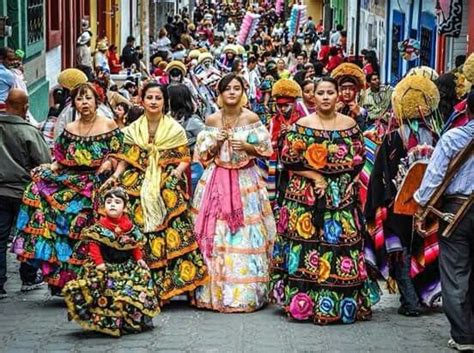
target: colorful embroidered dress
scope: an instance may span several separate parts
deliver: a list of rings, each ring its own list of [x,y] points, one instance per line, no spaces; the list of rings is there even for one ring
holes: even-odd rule
[[[83,240],[77,245],[75,257],[83,259],[81,272],[76,280],[68,282],[62,292],[67,306],[69,319],[77,321],[84,329],[97,331],[114,336],[142,331],[152,327],[151,318],[159,313],[159,306],[150,270],[142,268],[137,262],[137,257],[141,257],[140,247],[145,243],[145,239],[138,227],[130,223],[130,227],[124,230],[105,226],[100,222],[82,231]],[[101,263],[105,264],[106,271],[97,270],[96,266]]]
[[[207,269],[195,238],[193,231],[192,217],[189,210],[189,188],[186,173],[179,180],[170,174],[181,161],[191,161],[185,132],[179,123],[169,116],[164,116],[158,128],[153,142],[149,143],[148,125],[146,115],[142,117],[124,129],[125,141],[123,153],[113,156],[129,163],[129,168],[121,175],[120,182],[131,197],[129,208],[136,224],[143,227],[147,241],[144,248],[146,259],[156,283],[158,296],[163,301],[192,290],[208,280]]]
[[[318,130],[301,126],[296,123],[286,137],[282,152],[282,161],[291,174],[287,185],[280,185],[285,195],[277,216],[277,239],[274,246],[273,256],[272,291],[273,300],[284,308],[290,317],[299,320],[312,320],[315,324],[341,323],[351,323],[357,320],[365,320],[371,317],[371,306],[378,296],[370,290],[363,251],[363,239],[364,221],[358,203],[357,182],[353,180],[358,176],[364,162],[364,150],[362,134],[357,127],[338,131]],[[293,171],[316,171],[324,177],[328,185],[324,196],[320,199],[315,193],[314,182],[308,178],[291,173]]]
[[[32,174],[32,181],[26,188],[17,221],[17,235],[12,248],[20,261],[38,261],[45,279],[51,286],[62,288],[67,281],[74,278],[78,268],[74,266],[74,261],[70,258],[74,244],[80,238],[81,230],[91,224],[94,218],[93,214],[99,204],[95,198],[95,193],[103,182],[104,178],[96,175],[96,171],[106,157],[112,153],[117,153],[121,151],[123,140],[123,134],[117,129],[108,133],[90,137],[77,136],[65,130],[57,139],[54,149],[54,158],[64,169],[57,174],[53,173],[49,168],[41,167],[36,168]]]
[[[258,102],[255,106],[255,113],[259,115],[261,121],[264,125],[268,126],[271,118],[275,113],[276,109],[275,101],[273,97],[271,97],[272,89],[275,82],[274,78],[268,75],[261,83],[259,88],[261,96]],[[267,104],[267,107],[265,107],[264,102],[265,95],[270,95],[270,98]]]
[[[299,112],[295,109],[288,120],[286,119],[284,115],[278,112],[271,118],[269,125],[269,130],[271,137],[273,152],[271,156],[266,163],[268,175],[266,177],[267,185],[267,189],[272,206],[273,209],[276,203],[278,186],[280,180],[288,178],[287,173],[284,172],[283,167],[280,161],[280,157],[282,144],[286,131],[282,132],[281,127],[282,125],[291,126],[302,117]]]
[[[258,309],[267,303],[269,290],[269,281],[270,259],[275,232],[275,225],[265,183],[253,158],[248,156],[245,152],[239,153],[231,150],[225,142],[218,156],[213,159],[208,152],[217,145],[218,128],[207,127],[198,136],[195,153],[207,167],[196,189],[193,201],[193,210],[197,234],[201,249],[205,255],[210,274],[210,283],[196,290],[196,306],[223,312],[250,312]],[[233,138],[243,140],[254,145],[262,156],[270,156],[272,151],[269,133],[261,122],[232,129]],[[203,223],[209,227],[200,227]]]

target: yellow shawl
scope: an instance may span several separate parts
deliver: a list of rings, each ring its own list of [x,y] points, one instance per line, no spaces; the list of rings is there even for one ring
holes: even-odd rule
[[[160,163],[160,152],[166,150],[176,148],[187,144],[187,139],[185,131],[181,125],[171,117],[167,115],[163,116],[156,131],[153,143],[149,143],[148,121],[145,114],[129,126],[123,129],[125,143],[137,145],[148,153],[148,164],[145,173],[144,181],[140,192],[141,202],[144,218],[144,232],[154,232],[156,228],[162,224],[166,216],[166,207],[161,196],[161,177],[162,169]]]

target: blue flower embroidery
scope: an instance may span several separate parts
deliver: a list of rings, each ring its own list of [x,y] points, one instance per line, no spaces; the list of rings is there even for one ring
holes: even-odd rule
[[[46,261],[50,259],[51,258],[52,250],[51,246],[44,240],[40,239],[36,242],[35,247],[35,257],[38,259]]]
[[[67,235],[69,231],[68,228],[68,224],[67,220],[63,215],[59,215],[56,220],[56,233],[62,235]]]
[[[250,257],[249,266],[249,270],[252,276],[257,276],[261,275],[260,272],[261,266],[260,262],[257,257],[253,256]]]
[[[352,298],[346,298],[341,301],[340,306],[340,312],[342,319],[343,323],[352,323],[355,321],[355,317],[357,309],[357,305],[355,300]]]
[[[74,214],[78,214],[83,208],[83,205],[81,201],[77,200],[72,200],[74,201],[71,201],[65,211],[68,213]]]
[[[293,274],[298,270],[299,264],[300,259],[301,245],[297,245],[299,246],[294,246],[289,253],[288,256],[287,264],[288,268],[288,274]]]
[[[18,214],[16,226],[18,230],[23,230],[27,225],[29,221],[29,217],[30,218],[28,214],[24,209],[22,206]]]
[[[72,250],[67,241],[58,241],[55,245],[57,259],[58,257],[59,261],[64,262],[68,261],[72,253]]]
[[[233,246],[237,245],[241,243],[243,238],[242,237],[242,230],[238,230],[237,232],[233,234],[229,231],[226,235],[226,242],[229,246]]]
[[[331,219],[329,219],[324,222],[324,234],[325,240],[329,243],[333,244],[337,243],[342,233],[342,229],[341,225],[338,221]]]
[[[263,236],[260,231],[258,226],[253,225],[253,226],[250,227],[250,241],[252,248],[258,248],[263,246],[264,244],[264,240]]]
[[[329,297],[322,297],[319,301],[319,311],[324,314],[330,314],[334,307],[334,301]]]

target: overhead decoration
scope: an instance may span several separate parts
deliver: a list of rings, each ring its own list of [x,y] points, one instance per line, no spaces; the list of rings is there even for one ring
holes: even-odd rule
[[[417,59],[420,55],[420,41],[413,39],[406,39],[403,41],[398,43],[398,48],[401,56],[404,60],[408,61],[412,61]]]
[[[463,0],[438,0],[438,8],[437,6],[439,23],[438,24],[438,30],[439,34],[452,37],[459,37],[461,32],[462,24]]]
[[[285,0],[276,0],[275,7],[275,11],[278,16],[281,16],[284,10]]]
[[[255,33],[257,28],[260,21],[260,15],[252,13],[250,11],[245,14],[237,40],[238,44],[244,46],[250,43],[251,39]]]
[[[289,31],[293,36],[297,35],[301,27],[305,24],[307,20],[307,16],[306,5],[293,5],[290,16],[289,23]]]

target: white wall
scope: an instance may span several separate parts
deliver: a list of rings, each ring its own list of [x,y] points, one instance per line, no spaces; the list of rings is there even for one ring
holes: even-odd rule
[[[56,86],[57,82],[57,78],[61,70],[62,63],[61,54],[61,46],[58,46],[46,52],[45,57],[45,67],[46,71],[45,74],[46,78],[50,83],[50,87]]]
[[[132,0],[121,0],[120,7],[121,21],[120,40],[122,47],[125,46],[127,37],[131,34],[130,23],[130,1]],[[120,53],[122,48],[119,48]]]
[[[363,49],[368,49],[375,50],[381,66],[382,76],[382,80],[384,80],[385,52],[386,44],[386,12],[387,10],[382,1],[382,7],[379,8],[377,13],[373,6],[368,9],[361,9],[360,22],[359,51]],[[347,49],[349,54],[355,55],[356,28],[355,28],[357,12],[357,0],[351,0],[348,2],[347,17],[348,44]]]

